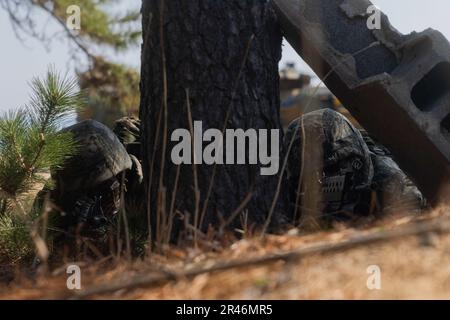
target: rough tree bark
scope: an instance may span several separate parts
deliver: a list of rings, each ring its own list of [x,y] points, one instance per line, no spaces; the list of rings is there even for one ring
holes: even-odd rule
[[[269,0],[229,0],[225,1],[209,0],[142,0],[143,32],[140,115],[142,122],[143,167],[146,184],[148,209],[150,213],[153,237],[162,240],[174,221],[171,234],[178,234],[181,225],[187,221],[205,231],[210,224],[219,226],[237,211],[248,212],[249,222],[263,224],[271,209],[280,176],[261,176],[259,165],[184,165],[177,167],[171,162],[170,153],[175,143],[170,142],[171,133],[178,128],[190,129],[191,121],[203,120],[203,130],[211,128],[223,129],[226,121],[226,129],[281,129],[279,117],[279,87],[278,64],[281,57],[281,33]],[[283,210],[285,193],[281,193],[274,215],[275,220]],[[230,225],[240,226],[240,214]],[[189,121],[189,109],[193,117]]]

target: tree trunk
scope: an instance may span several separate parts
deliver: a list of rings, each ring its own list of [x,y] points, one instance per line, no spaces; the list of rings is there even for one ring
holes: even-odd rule
[[[263,0],[229,0],[225,1],[207,0],[144,0],[142,8],[143,20],[143,33],[140,116],[142,121],[143,165],[147,194],[148,209],[154,238],[158,240],[167,240],[166,234],[177,235],[182,226],[190,225],[189,229],[207,230],[209,225],[220,227],[226,226],[241,227],[242,216],[248,217],[249,224],[265,224],[268,214],[273,211],[274,222],[283,210],[286,193],[282,192],[278,201],[274,201],[282,165],[283,154],[280,149],[280,170],[277,175],[261,176],[260,165],[174,165],[171,159],[171,150],[177,143],[171,141],[172,131],[182,128],[192,131],[193,121],[202,121],[203,131],[207,129],[281,129],[279,114],[279,86],[278,63],[281,57],[281,33],[269,1]]]

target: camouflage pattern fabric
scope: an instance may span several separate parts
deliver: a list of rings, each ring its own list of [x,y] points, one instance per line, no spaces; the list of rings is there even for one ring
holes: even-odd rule
[[[421,193],[416,186],[404,172],[400,168],[393,158],[389,150],[377,142],[365,131],[361,130],[364,139],[370,150],[375,173],[372,184],[372,189],[376,191],[382,210],[387,211],[391,211],[403,209],[419,209],[426,206],[426,201]]]
[[[354,215],[364,215],[383,212],[393,208],[397,208],[400,204],[420,207],[424,203],[422,195],[403,171],[397,165],[386,148],[378,144],[364,131],[360,132],[342,115],[331,109],[321,109],[307,114],[291,123],[285,137],[285,151],[293,143],[288,157],[287,176],[290,190],[292,207],[295,212],[316,210],[321,211],[321,217],[343,218]],[[306,204],[309,193],[314,192],[315,188],[321,191],[310,204]],[[307,173],[314,170],[315,176]],[[321,154],[314,158],[310,154]]]

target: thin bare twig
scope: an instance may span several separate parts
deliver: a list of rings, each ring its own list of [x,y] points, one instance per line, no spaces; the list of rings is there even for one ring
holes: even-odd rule
[[[199,215],[200,213],[200,199],[201,195],[199,186],[198,177],[197,166],[194,160],[192,164],[193,175],[194,181],[194,198],[195,202],[194,223],[194,245],[197,246],[197,230],[201,228],[201,223]],[[194,130],[190,100],[189,89],[186,89],[186,103],[188,120],[191,137],[194,137]],[[195,160],[195,153],[196,151],[195,142],[193,139],[192,144],[192,150],[194,150],[194,158]]]
[[[61,26],[68,36],[83,53],[92,61],[96,61],[97,57],[89,51],[89,50],[85,45],[80,42],[79,37],[75,36],[67,26],[64,21],[63,21],[50,9],[43,3],[41,3],[38,1],[34,1],[32,0],[32,3],[48,13],[48,14],[54,18],[57,23]]]
[[[161,158],[158,193],[158,200],[161,201],[158,205],[157,212],[157,239],[161,236],[158,231],[162,231],[159,223],[166,218],[166,189],[164,185],[164,177],[168,131],[168,88],[167,65],[167,61],[165,51],[164,26],[164,14],[165,0],[160,0],[159,27],[159,31],[161,55],[163,92],[162,107],[164,117],[163,126],[162,147]],[[161,217],[163,213],[165,217]]]

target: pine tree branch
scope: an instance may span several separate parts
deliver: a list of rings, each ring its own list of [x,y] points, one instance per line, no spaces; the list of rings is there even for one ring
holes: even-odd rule
[[[14,152],[15,152],[18,159],[21,165],[22,169],[26,170],[27,167],[24,160],[23,156],[20,151],[17,144],[17,141],[13,135],[12,137],[12,141],[11,141],[13,145]]]
[[[35,167],[38,161],[41,156],[46,143],[44,131],[41,131],[40,136],[41,137],[37,152],[36,153],[33,159],[30,164],[26,170],[30,178],[34,173],[35,175]]]

